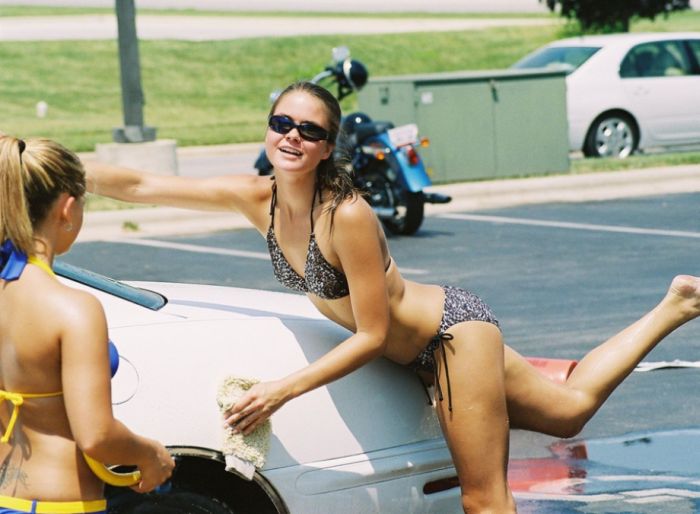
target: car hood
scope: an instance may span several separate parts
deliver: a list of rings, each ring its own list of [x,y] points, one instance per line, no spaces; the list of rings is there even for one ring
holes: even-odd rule
[[[305,296],[228,287],[158,283],[131,283],[163,294],[169,300],[161,310],[151,311],[110,295],[93,291],[105,306],[111,338],[120,351],[120,367],[112,382],[115,415],[137,432],[160,440],[167,445],[220,449],[225,435],[215,393],[228,375],[267,381],[280,379],[318,359],[351,334],[322,317]],[[271,444],[266,469],[329,460],[441,437],[438,423],[417,377],[405,368],[380,358],[343,378],[290,401],[273,415]]]

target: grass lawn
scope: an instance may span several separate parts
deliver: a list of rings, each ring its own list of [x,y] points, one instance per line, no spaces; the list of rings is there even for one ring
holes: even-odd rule
[[[329,61],[331,47],[348,45],[354,57],[362,61],[373,76],[505,68],[529,51],[563,35],[563,23],[557,18],[545,15],[529,15],[552,19],[552,25],[438,33],[416,33],[396,35],[324,36],[265,38],[199,42],[175,41],[140,41],[140,50],[143,87],[146,98],[145,124],[157,127],[159,138],[175,138],[180,146],[222,144],[260,141],[264,134],[269,92],[298,79],[311,77]],[[4,113],[0,131],[27,137],[44,136],[56,139],[75,151],[92,151],[98,142],[110,142],[112,129],[123,125],[117,41],[56,41],[52,42],[4,42],[0,47],[0,61],[6,73],[0,74],[0,112]],[[668,19],[632,24],[635,31],[669,31],[692,30],[700,25],[700,12],[673,13]],[[35,8],[2,6],[0,17],[57,14],[111,13],[109,9]],[[46,118],[36,118],[36,103],[43,100],[49,104]],[[356,109],[356,98],[352,96],[344,101],[344,110]],[[148,11],[176,16],[190,11]],[[698,162],[700,154],[684,154],[683,159]],[[259,13],[229,13],[216,16],[246,16]],[[618,166],[601,160],[595,166]],[[272,13],[276,16],[289,16],[285,13]]]
[[[157,127],[159,138],[176,138],[181,146],[259,141],[263,134],[269,93],[295,80],[311,77],[329,62],[331,47],[344,45],[376,75],[502,68],[509,65],[524,53],[556,37],[556,27],[506,28],[484,31],[357,36],[321,36],[247,39],[203,42],[173,41],[140,41],[141,74],[146,102],[144,110],[146,124]],[[7,42],[0,46],[0,60],[4,69],[14,71],[0,75],[0,110],[3,114],[3,131],[28,137],[39,135],[55,138],[76,151],[92,151],[96,142],[110,142],[112,127],[122,126],[121,95],[116,41],[58,41],[54,42]],[[35,105],[42,100],[49,104],[48,117],[41,119],[35,117]],[[347,109],[354,108],[356,100],[352,95],[343,106]]]

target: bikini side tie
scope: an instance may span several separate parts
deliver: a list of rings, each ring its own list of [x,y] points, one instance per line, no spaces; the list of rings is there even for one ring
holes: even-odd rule
[[[445,353],[445,341],[452,341],[455,337],[451,334],[444,333],[436,335],[432,341],[436,341],[442,355],[442,363],[445,368],[445,378],[447,378],[447,406],[450,412],[452,412],[452,388],[450,385],[450,371],[447,366],[447,356]],[[437,362],[433,367],[433,382],[435,385],[435,390],[438,400],[443,401],[444,397],[442,393],[442,387],[440,384],[440,377],[438,373]]]
[[[447,380],[448,408],[451,413],[452,409],[452,402],[451,387],[448,366],[445,349],[445,342],[453,340],[453,335],[448,333],[442,333],[437,335],[434,340],[437,340],[439,348],[443,358],[443,363],[445,374]],[[435,388],[439,401],[443,401],[443,395],[442,388],[439,381],[438,366],[434,365],[434,378]]]

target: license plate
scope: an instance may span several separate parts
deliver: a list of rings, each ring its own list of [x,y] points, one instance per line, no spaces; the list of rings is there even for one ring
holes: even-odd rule
[[[387,134],[391,143],[395,147],[399,147],[417,143],[418,138],[418,129],[416,124],[407,124],[387,130]]]

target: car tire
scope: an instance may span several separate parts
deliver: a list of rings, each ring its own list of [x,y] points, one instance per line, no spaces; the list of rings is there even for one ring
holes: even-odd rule
[[[626,158],[636,151],[639,141],[639,134],[634,120],[628,115],[621,113],[611,113],[599,116],[589,129],[584,145],[583,152],[586,157],[609,157]]]
[[[289,514],[282,500],[262,477],[256,476],[251,482],[224,470],[224,462],[213,452],[210,458],[205,458],[206,453],[200,453],[196,456],[184,455],[187,450],[180,449],[177,453],[177,465],[169,481],[157,488],[154,492],[146,494],[138,494],[130,488],[107,486],[105,490],[108,506],[108,514]]]

